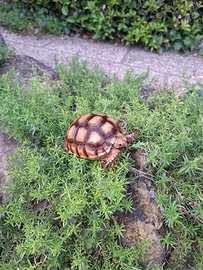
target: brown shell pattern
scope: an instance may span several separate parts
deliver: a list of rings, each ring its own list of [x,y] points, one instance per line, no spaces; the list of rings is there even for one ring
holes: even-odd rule
[[[71,153],[79,157],[95,160],[97,159],[101,159],[107,156],[110,151],[112,146],[114,143],[116,137],[124,132],[118,125],[118,123],[113,119],[103,114],[88,114],[83,116],[76,119],[72,124],[68,130],[65,141],[65,149]]]

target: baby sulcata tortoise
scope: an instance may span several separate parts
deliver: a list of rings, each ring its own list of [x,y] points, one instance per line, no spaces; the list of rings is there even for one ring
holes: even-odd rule
[[[105,169],[111,167],[118,161],[120,154],[120,150],[125,148],[128,142],[132,142],[135,138],[134,139],[134,134],[124,135],[125,131],[119,127],[118,123],[113,119],[103,114],[88,114],[83,116],[76,119],[72,124],[68,130],[65,141],[65,148],[69,153],[74,154],[79,157],[86,158],[92,160],[105,160],[101,165],[102,169]]]

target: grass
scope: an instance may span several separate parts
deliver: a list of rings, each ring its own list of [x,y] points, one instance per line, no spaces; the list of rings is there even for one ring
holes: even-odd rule
[[[145,149],[150,164],[149,173],[154,175],[155,184],[158,190],[157,199],[165,223],[168,227],[168,232],[162,243],[170,250],[173,249],[172,256],[165,269],[176,269],[185,263],[185,255],[189,253],[198,269],[202,269],[203,243],[202,145],[202,108],[203,104],[202,93],[203,86],[185,84],[190,92],[184,99],[179,98],[176,91],[158,90],[146,100],[141,97],[140,89],[148,74],[134,76],[129,70],[121,83],[117,78],[109,76],[97,68],[93,72],[86,68],[86,62],[79,64],[74,57],[68,70],[57,63],[57,68],[61,81],[60,88],[56,82],[48,82],[45,86],[36,78],[31,81],[26,91],[26,95],[22,95],[23,88],[22,83],[16,83],[14,71],[11,71],[0,79],[0,109],[1,125],[6,132],[17,139],[20,146],[16,153],[20,158],[10,157],[11,165],[8,169],[11,176],[11,183],[8,187],[9,198],[7,202],[1,205],[0,235],[1,239],[1,269],[104,269],[140,269],[138,259],[146,250],[146,244],[138,245],[137,251],[119,245],[118,238],[124,228],[113,223],[113,216],[116,210],[131,210],[131,202],[125,198],[127,184],[134,179],[126,176],[134,162],[129,158],[130,149],[123,151],[120,160],[111,168],[105,171],[101,170],[101,161],[92,161],[78,158],[64,151],[64,140],[68,127],[77,117],[89,113],[104,113],[116,119],[121,125],[126,127],[128,133],[141,130],[131,147],[137,149]],[[39,202],[46,202],[47,206],[37,212],[34,207]]]

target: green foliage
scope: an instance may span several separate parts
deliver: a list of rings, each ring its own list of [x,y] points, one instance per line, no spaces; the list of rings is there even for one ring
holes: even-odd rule
[[[147,49],[156,50],[160,55],[164,49],[177,50],[182,50],[188,55],[190,51],[194,51],[196,46],[203,37],[202,32],[203,27],[202,12],[203,5],[202,1],[186,1],[182,0],[168,1],[159,0],[141,1],[128,0],[124,1],[112,0],[105,1],[97,0],[93,1],[59,0],[49,1],[51,0],[32,1],[24,0],[22,4],[20,1],[16,0],[19,5],[31,14],[30,19],[24,17],[25,22],[19,21],[16,13],[13,19],[14,23],[8,24],[5,20],[5,16],[0,20],[0,24],[16,29],[22,30],[22,23],[26,26],[26,22],[29,21],[31,25],[35,25],[37,19],[42,21],[47,20],[46,28],[42,28],[38,22],[37,28],[41,31],[47,31],[56,34],[62,33],[67,34],[72,30],[80,33],[85,29],[93,33],[95,39],[104,39],[108,38],[110,41],[121,40],[127,45],[137,42],[141,42]],[[8,13],[7,8],[5,8],[3,15]],[[14,6],[18,9],[16,5],[9,5],[9,9]],[[202,56],[202,50],[198,53]],[[54,27],[56,24],[56,30]]]
[[[60,35],[62,33],[61,29],[67,24],[58,17],[60,16],[51,16],[52,12],[56,12],[56,8],[52,7],[52,11],[47,11],[49,10],[36,4],[32,4],[34,5],[28,9],[27,7],[20,7],[15,4],[10,4],[6,5],[5,3],[0,3],[0,25],[4,26],[11,29],[16,32],[20,31],[34,34],[39,35],[43,33],[51,33],[56,35]]]
[[[75,157],[64,150],[64,139],[68,128],[74,119],[86,113],[104,113],[114,118],[127,127],[127,132],[134,132],[138,129],[142,131],[137,137],[132,147],[146,150],[148,161],[154,167],[148,171],[154,175],[155,183],[158,189],[157,199],[164,219],[169,228],[169,232],[163,240],[163,245],[172,246],[178,251],[170,269],[178,265],[187,253],[194,254],[195,262],[200,267],[202,252],[201,247],[203,239],[202,230],[203,210],[202,189],[202,95],[197,95],[197,87],[187,85],[192,92],[182,100],[178,98],[176,92],[158,91],[147,100],[142,99],[140,89],[147,75],[135,76],[129,70],[121,84],[116,77],[110,77],[97,68],[92,73],[86,66],[86,62],[79,64],[75,57],[70,64],[70,70],[65,69],[62,65],[56,65],[61,81],[59,89],[57,83],[41,84],[37,78],[31,81],[24,94],[22,84],[16,82],[14,70],[0,79],[0,108],[1,126],[19,141],[20,146],[16,152],[20,159],[10,156],[11,165],[8,169],[11,176],[11,182],[7,190],[10,195],[7,202],[1,206],[2,219],[0,224],[1,240],[1,260],[0,265],[2,269],[72,269],[141,269],[137,259],[146,251],[147,243],[138,244],[136,250],[120,246],[118,239],[122,234],[124,227],[118,225],[113,217],[116,210],[131,210],[131,203],[126,197],[126,190],[128,182],[133,180],[126,175],[133,164],[129,157],[129,150],[123,151],[120,160],[111,168],[105,171],[101,170],[101,161],[92,161]],[[46,207],[36,210],[36,204],[46,202]],[[156,269],[152,266],[147,269]]]
[[[1,64],[7,60],[5,59],[8,59],[11,55],[15,54],[15,50],[9,50],[8,45],[4,46],[0,43],[0,64]]]
[[[199,50],[198,54],[202,56],[203,54],[203,47]]]

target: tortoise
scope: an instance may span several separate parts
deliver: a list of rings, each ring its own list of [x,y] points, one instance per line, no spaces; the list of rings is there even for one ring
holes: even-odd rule
[[[65,140],[65,148],[69,153],[74,154],[78,157],[84,158],[92,160],[105,160],[101,165],[102,169],[110,168],[118,161],[120,154],[120,150],[126,148],[127,143],[131,142],[135,140],[134,134],[124,135],[125,130],[119,127],[118,123],[114,119],[102,114],[87,114],[76,119],[69,128]]]

